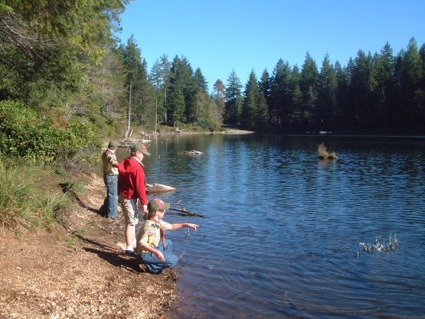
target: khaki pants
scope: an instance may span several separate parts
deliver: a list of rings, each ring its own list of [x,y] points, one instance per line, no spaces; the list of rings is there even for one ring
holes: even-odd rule
[[[121,205],[124,217],[127,223],[131,225],[137,225],[138,221],[137,215],[138,217],[137,199],[130,199],[126,198],[121,195],[119,195],[119,201]]]

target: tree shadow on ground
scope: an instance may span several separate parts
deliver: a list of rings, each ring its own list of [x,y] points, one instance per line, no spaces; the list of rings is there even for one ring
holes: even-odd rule
[[[71,183],[59,183],[60,188],[61,186],[62,191],[64,194],[68,194],[72,196],[80,206],[92,212],[104,217],[106,216],[106,214],[102,209],[102,207],[99,209],[94,208],[90,207],[83,202],[74,190],[73,188],[73,184]]]
[[[100,249],[85,247],[84,250],[91,253],[97,254],[98,256],[117,268],[118,267],[123,268],[131,272],[141,272],[138,266],[140,262],[137,263],[138,257],[132,257],[121,254],[114,251],[105,251]]]
[[[68,230],[70,233],[78,238],[83,242],[96,247],[84,247],[83,249],[88,252],[96,254],[103,259],[109,263],[114,266],[123,268],[128,270],[132,272],[140,272],[138,265],[141,262],[137,262],[138,257],[128,256],[122,253],[117,251],[109,246],[85,237],[78,233],[77,232]]]

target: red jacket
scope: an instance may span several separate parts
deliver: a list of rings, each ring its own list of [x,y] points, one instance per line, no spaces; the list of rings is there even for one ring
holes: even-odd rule
[[[139,198],[142,205],[147,205],[148,201],[146,191],[146,179],[144,171],[142,164],[132,157],[127,158],[118,165],[119,174],[118,181],[118,190],[119,194],[126,198],[130,199],[134,199]]]

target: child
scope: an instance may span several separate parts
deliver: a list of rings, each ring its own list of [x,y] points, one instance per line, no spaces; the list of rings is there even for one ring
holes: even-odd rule
[[[136,240],[136,235],[135,230],[138,223],[137,212],[137,199],[143,206],[143,212],[148,213],[147,206],[146,180],[143,163],[144,155],[150,155],[144,144],[136,144],[130,147],[131,156],[124,160],[124,161],[117,165],[119,173],[118,182],[119,202],[120,202],[125,220],[125,225],[126,255],[135,256],[134,247]]]
[[[141,270],[156,274],[161,273],[164,269],[175,266],[178,260],[178,257],[172,253],[173,244],[172,244],[171,240],[165,239],[164,232],[166,230],[177,230],[186,227],[190,227],[196,231],[199,226],[191,223],[185,223],[171,224],[162,220],[166,210],[170,208],[170,204],[163,202],[160,198],[155,198],[148,202],[148,212],[145,223],[142,226],[139,233],[137,243],[137,254],[141,255],[142,262],[139,266]]]

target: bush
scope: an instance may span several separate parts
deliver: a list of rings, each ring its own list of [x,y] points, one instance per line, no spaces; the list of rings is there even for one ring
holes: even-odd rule
[[[10,157],[23,157],[31,159],[35,161],[51,162],[59,160],[68,160],[73,157],[81,150],[85,148],[99,148],[101,144],[96,127],[88,121],[83,118],[76,118],[70,121],[66,128],[55,128],[49,118],[45,118],[43,115],[20,102],[6,101],[0,101],[0,153],[4,154]]]

